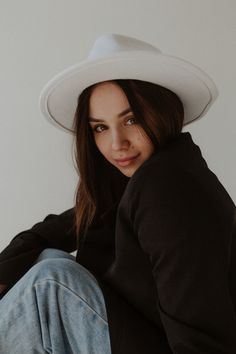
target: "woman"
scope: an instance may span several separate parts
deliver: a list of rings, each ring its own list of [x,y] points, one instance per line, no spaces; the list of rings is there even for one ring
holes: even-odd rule
[[[59,215],[51,214],[31,228],[18,234],[0,254],[0,282],[2,286],[0,329],[0,353],[90,353],[155,354],[236,353],[236,290],[234,279],[236,271],[236,209],[232,200],[214,173],[209,169],[200,149],[193,141],[189,132],[183,133],[182,127],[205,114],[217,96],[217,90],[211,79],[202,71],[186,61],[165,55],[149,44],[134,38],[114,34],[98,37],[87,60],[64,71],[48,83],[41,94],[40,102],[43,113],[54,124],[75,134],[76,160],[79,177],[75,206]],[[77,250],[76,258],[68,253]]]

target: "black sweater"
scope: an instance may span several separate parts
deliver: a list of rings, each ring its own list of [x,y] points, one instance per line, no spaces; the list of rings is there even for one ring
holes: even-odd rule
[[[87,268],[96,276],[103,291],[107,308],[112,354],[164,354],[168,353],[183,354],[236,354],[236,206],[216,176],[208,167],[199,148],[193,141],[189,132],[183,133],[163,149],[146,160],[130,179],[120,201],[116,203],[90,226],[83,243],[77,253],[76,260]],[[51,214],[28,230],[22,232],[15,237],[0,255],[0,283],[8,283],[8,290],[31,266],[35,259],[44,248],[53,247],[71,252],[76,249],[75,233],[73,228],[74,208],[59,215]]]

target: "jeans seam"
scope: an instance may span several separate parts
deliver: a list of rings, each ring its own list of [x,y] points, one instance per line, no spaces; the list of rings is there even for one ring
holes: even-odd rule
[[[86,304],[94,313],[98,316],[107,324],[108,324],[108,321],[105,319],[96,311],[90,306],[88,302],[75,292],[70,288],[64,284],[59,281],[54,280],[56,279],[48,278],[43,279],[45,280],[41,280],[34,283],[33,286],[34,287],[43,283],[47,281],[53,282],[57,284],[58,284],[66,289],[70,292],[72,293]]]

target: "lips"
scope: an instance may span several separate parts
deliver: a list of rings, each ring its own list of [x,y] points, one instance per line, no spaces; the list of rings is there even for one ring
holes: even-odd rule
[[[138,155],[134,156],[133,156],[122,159],[115,159],[115,161],[119,162],[123,162],[135,159]]]

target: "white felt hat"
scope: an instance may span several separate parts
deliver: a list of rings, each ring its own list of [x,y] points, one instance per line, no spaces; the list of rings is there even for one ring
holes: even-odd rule
[[[86,60],[81,61],[59,73],[48,82],[42,90],[39,100],[40,108],[45,117],[52,123],[63,130],[72,131],[74,116],[79,96],[84,89],[93,84],[98,82],[115,79],[134,79],[146,81],[158,84],[167,88],[176,93],[181,100],[184,106],[184,125],[205,115],[219,94],[216,86],[212,80],[203,70],[189,62],[180,58],[164,54],[159,49],[152,45],[139,39],[118,34],[106,34],[97,38],[90,51]]]

